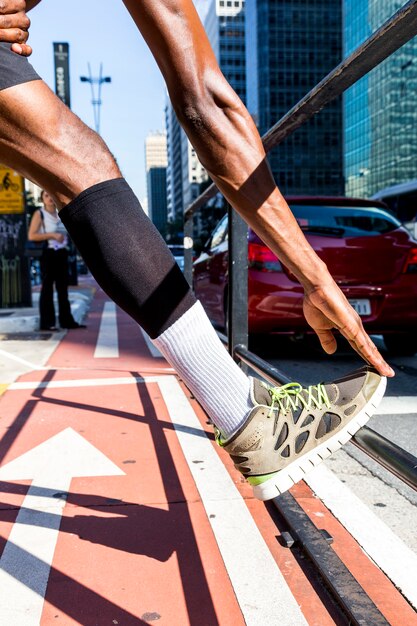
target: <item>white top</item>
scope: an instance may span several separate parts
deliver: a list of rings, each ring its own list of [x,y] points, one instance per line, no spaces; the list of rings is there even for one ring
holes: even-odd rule
[[[48,239],[48,248],[55,250],[59,250],[68,247],[68,239],[67,232],[59,216],[57,211],[53,214],[41,208],[40,210],[43,217],[41,229],[43,231],[46,233],[61,233],[64,235],[64,239],[62,243],[61,243],[54,239]]]

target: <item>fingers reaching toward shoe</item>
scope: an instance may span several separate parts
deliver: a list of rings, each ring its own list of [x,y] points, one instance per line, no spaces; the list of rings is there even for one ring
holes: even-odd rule
[[[332,330],[337,329],[344,336],[355,351],[368,363],[374,367],[383,376],[391,377],[396,374],[386,362],[366,332],[359,316],[353,309],[336,283],[332,282],[327,285],[316,289],[305,295],[303,306],[306,320],[316,333],[325,352],[332,355],[338,346]]]

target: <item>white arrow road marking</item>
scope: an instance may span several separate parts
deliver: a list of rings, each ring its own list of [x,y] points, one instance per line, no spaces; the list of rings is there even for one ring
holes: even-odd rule
[[[75,477],[124,475],[123,471],[92,445],[72,429],[68,428],[7,464],[0,469],[0,480],[4,481],[33,479],[12,529],[0,560],[0,624],[18,626],[38,626],[40,622],[50,570],[58,536],[62,512],[65,505],[65,496],[70,487],[71,479]]]

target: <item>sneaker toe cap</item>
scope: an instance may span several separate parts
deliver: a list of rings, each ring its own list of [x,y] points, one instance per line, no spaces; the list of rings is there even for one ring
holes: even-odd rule
[[[366,401],[368,401],[373,397],[379,386],[381,382],[382,378],[379,374],[371,370],[367,372],[366,380],[365,379],[362,392]]]

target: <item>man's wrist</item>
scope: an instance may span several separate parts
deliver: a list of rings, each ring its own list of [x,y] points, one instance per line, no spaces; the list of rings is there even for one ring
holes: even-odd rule
[[[334,284],[334,280],[329,271],[326,264],[318,257],[311,263],[308,268],[297,272],[298,276],[297,277],[303,287],[306,294],[307,295],[321,288]]]

